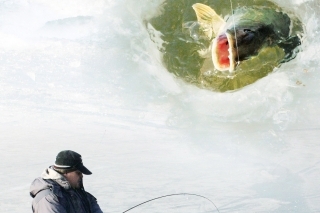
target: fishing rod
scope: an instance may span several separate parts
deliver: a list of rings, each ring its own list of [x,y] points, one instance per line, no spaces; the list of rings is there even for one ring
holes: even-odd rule
[[[134,206],[130,208],[123,212],[121,213],[125,213],[139,206],[143,205],[147,203],[155,200],[160,199],[167,197],[174,196],[179,196],[186,195],[200,197],[205,199],[212,203],[215,207],[218,212],[220,213],[220,212],[216,205],[208,198],[204,196],[196,194],[188,193],[179,193],[175,194],[170,194],[154,198],[141,203]]]

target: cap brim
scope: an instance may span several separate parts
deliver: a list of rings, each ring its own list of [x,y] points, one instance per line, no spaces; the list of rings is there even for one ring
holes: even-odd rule
[[[86,168],[83,164],[81,164],[76,167],[81,173],[82,173],[86,175],[90,175],[93,173],[91,171]]]

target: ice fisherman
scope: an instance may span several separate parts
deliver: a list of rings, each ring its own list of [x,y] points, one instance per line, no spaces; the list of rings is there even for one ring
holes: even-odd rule
[[[83,186],[83,174],[88,175],[93,174],[83,164],[81,155],[76,152],[69,150],[65,150],[60,152],[59,152],[56,158],[55,164],[44,170],[41,176],[35,179],[30,186],[30,195],[33,197],[32,206],[33,213],[103,213],[99,206],[95,197],[86,191]]]

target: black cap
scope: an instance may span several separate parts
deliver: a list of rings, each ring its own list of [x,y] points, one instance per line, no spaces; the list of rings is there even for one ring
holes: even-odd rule
[[[87,175],[91,175],[93,173],[90,171],[83,165],[81,155],[73,151],[69,150],[65,150],[60,152],[59,152],[56,158],[54,168],[61,170],[78,170],[82,173]]]

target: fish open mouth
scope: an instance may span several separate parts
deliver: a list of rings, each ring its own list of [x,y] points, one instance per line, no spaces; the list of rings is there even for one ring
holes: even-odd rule
[[[220,71],[227,71],[232,72],[234,71],[236,62],[235,61],[235,55],[234,40],[231,35],[227,33],[223,33],[216,37],[213,42],[212,47],[212,57],[213,63],[216,69]]]

